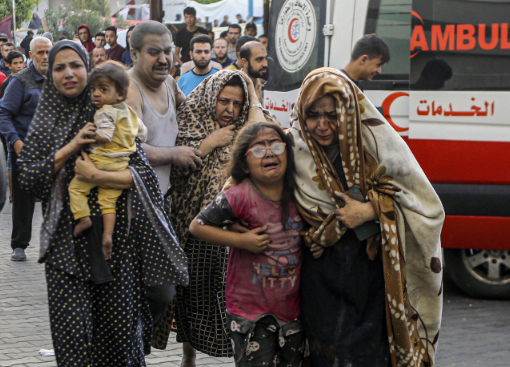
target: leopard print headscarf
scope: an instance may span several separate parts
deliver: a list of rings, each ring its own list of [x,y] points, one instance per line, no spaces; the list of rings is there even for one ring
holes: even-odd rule
[[[232,144],[222,147],[216,148],[202,159],[203,163],[201,168],[192,172],[175,167],[172,172],[171,181],[172,204],[171,215],[172,223],[183,248],[185,247],[189,234],[188,227],[195,216],[212,201],[221,190],[223,185],[226,180],[225,169],[231,157]],[[227,82],[234,77],[238,77],[242,80],[245,98],[243,107],[238,119],[232,122],[236,127],[234,131],[234,140],[238,132],[247,122],[249,106],[248,87],[240,71],[222,70],[208,77],[188,95],[185,101],[178,107],[177,118],[179,130],[175,146],[190,146],[198,149],[203,140],[217,129],[216,117],[216,105],[218,97]]]

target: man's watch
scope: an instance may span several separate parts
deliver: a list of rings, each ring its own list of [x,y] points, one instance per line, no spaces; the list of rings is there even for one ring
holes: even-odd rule
[[[260,103],[256,103],[258,104],[253,104],[249,105],[249,108],[259,108],[263,109],[262,104]]]

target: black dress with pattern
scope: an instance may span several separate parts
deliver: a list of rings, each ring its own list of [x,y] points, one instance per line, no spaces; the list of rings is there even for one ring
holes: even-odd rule
[[[92,120],[94,110],[87,87],[81,95],[73,100],[67,99],[55,89],[50,72],[35,116],[30,128],[18,164],[22,166],[21,185],[42,199],[45,219],[41,231],[41,262],[45,262],[52,336],[58,366],[145,366],[145,355],[150,353],[152,337],[152,320],[143,286],[166,284],[188,284],[186,257],[179,245],[163,208],[162,199],[156,177],[138,143],[137,152],[130,157],[129,168],[133,174],[134,188],[123,192],[117,202],[117,216],[111,260],[106,261],[101,250],[101,215],[97,201],[97,189],[93,190],[89,197],[93,227],[77,239],[72,237],[74,223],[69,204],[68,185],[74,175],[74,166],[77,154],[68,159],[57,175],[53,174],[56,152],[70,141],[87,122]],[[50,53],[50,70],[56,54],[63,48],[72,48],[88,63],[88,56],[76,44],[64,41],[55,46]]]

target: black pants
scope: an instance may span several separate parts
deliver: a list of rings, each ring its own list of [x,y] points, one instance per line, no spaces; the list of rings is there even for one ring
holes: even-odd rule
[[[171,303],[176,293],[175,285],[158,285],[156,286],[146,286],[145,290],[150,309],[151,314],[153,321],[153,325],[155,325]]]
[[[19,180],[20,172],[19,167],[16,165],[17,155],[14,151],[10,151],[10,156],[12,171],[12,194],[13,198],[12,213],[12,226],[11,245],[12,249],[20,248],[25,249],[28,247],[31,239],[32,229],[32,222],[35,204],[35,198],[31,193],[21,189]]]

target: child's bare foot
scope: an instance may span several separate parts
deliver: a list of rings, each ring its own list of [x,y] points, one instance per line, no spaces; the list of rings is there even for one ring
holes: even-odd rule
[[[105,256],[105,259],[108,260],[111,258],[113,241],[112,239],[112,235],[104,234],[103,233],[102,240],[102,246],[103,252]]]
[[[181,367],[196,367],[196,351],[189,342],[184,342],[183,345],[183,355],[181,363]]]
[[[78,223],[75,227],[73,232],[73,236],[76,237],[77,237],[84,231],[88,229],[92,226],[92,222],[89,216],[80,218]]]

